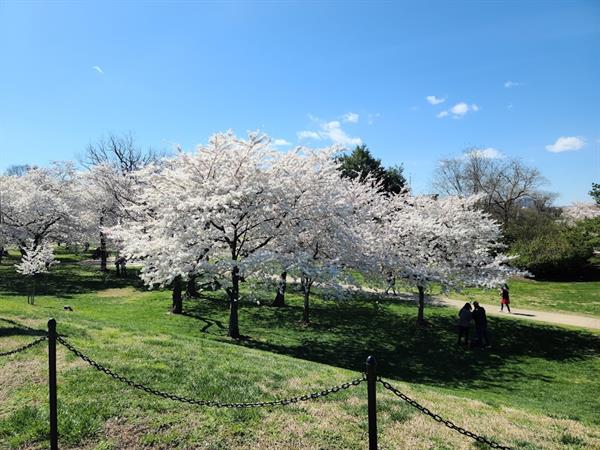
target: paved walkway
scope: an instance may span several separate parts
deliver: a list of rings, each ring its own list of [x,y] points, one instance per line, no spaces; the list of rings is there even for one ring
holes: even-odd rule
[[[531,310],[527,310],[516,307],[511,307],[512,313],[504,312],[499,312],[499,304],[495,305],[480,303],[485,309],[487,315],[496,316],[500,316],[524,320],[528,320],[559,325],[565,325],[600,330],[600,317],[587,316],[564,313]],[[453,307],[459,309],[465,304],[464,300],[457,300],[444,297],[432,297],[426,296],[426,305]],[[417,302],[417,295],[413,293],[400,292],[398,297],[389,297],[404,301]],[[370,293],[385,295],[384,289],[380,289],[365,287],[361,287],[359,290]],[[355,286],[343,285],[343,287],[354,290],[358,290]],[[288,278],[288,282],[299,281],[292,278]]]
[[[572,314],[532,310],[527,310],[516,307],[511,307],[512,313],[504,312],[499,312],[499,304],[495,305],[480,303],[485,309],[487,315],[508,317],[562,325],[567,325],[600,330],[600,318]],[[440,304],[460,308],[464,305],[465,301],[461,301],[447,298],[433,298],[431,304]]]

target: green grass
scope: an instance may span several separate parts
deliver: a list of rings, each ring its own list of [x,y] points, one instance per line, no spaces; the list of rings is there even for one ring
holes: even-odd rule
[[[42,292],[32,307],[25,300],[26,285],[6,262],[0,267],[0,317],[9,321],[0,321],[0,349],[8,349],[30,341],[52,316],[58,320],[59,331],[84,352],[118,372],[156,388],[186,396],[234,402],[299,395],[352,379],[363,369],[366,356],[372,352],[379,360],[379,373],[436,412],[489,437],[520,448],[590,448],[599,444],[600,338],[598,334],[499,318],[489,318],[494,347],[491,352],[465,351],[455,346],[455,310],[444,308],[428,308],[429,327],[415,327],[415,307],[412,303],[358,298],[342,302],[323,301],[314,296],[311,326],[301,326],[301,297],[291,288],[287,308],[273,308],[242,301],[239,322],[244,338],[235,342],[226,337],[227,305],[221,292],[212,293],[209,298],[185,301],[185,316],[168,315],[169,292],[145,291],[131,272],[128,280],[101,276],[94,267],[78,265],[76,256],[62,255],[62,263],[39,285]],[[59,427],[63,446],[105,449],[125,448],[364,448],[366,433],[366,399],[364,386],[310,403],[256,410],[219,410],[187,406],[150,396],[109,379],[59,348]],[[0,448],[47,447],[46,352],[41,346],[18,356],[0,359]],[[475,448],[467,439],[431,421],[420,421],[417,411],[379,389],[380,435],[382,448]],[[264,305],[272,300],[272,293],[258,293]],[[66,303],[74,308],[73,313],[62,309]]]
[[[509,282],[511,301],[511,306],[518,308],[575,313],[600,316],[600,281],[578,282],[560,282],[519,279]],[[459,298],[476,300],[487,303],[499,304],[499,295],[497,291],[476,289],[467,289],[463,294],[451,294],[451,298]]]

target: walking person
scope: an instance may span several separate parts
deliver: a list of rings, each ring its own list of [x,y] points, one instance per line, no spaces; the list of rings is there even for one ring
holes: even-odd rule
[[[501,307],[500,312],[504,312],[503,311],[505,305],[509,313],[511,313],[510,307],[510,303],[509,290],[508,286],[505,282],[500,290],[501,302]]]
[[[398,295],[397,294],[395,288],[395,278],[392,271],[387,272],[387,277],[386,279],[387,283],[387,287],[385,292],[386,296],[391,288],[392,291],[394,296]]]
[[[470,322],[472,318],[471,308],[472,310],[471,304],[467,302],[461,309],[458,314],[459,319],[458,328],[458,340],[457,344],[460,345],[461,343],[461,339],[464,335],[464,343],[467,348],[469,345],[469,332]]]
[[[483,307],[482,308],[476,300],[473,304],[474,309],[472,313],[472,318],[475,324],[475,331],[479,342],[482,348],[490,346],[489,340],[487,332],[487,318],[485,310]]]

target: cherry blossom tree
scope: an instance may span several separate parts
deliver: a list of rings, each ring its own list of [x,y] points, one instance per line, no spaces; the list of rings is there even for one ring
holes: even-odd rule
[[[49,168],[32,168],[20,176],[0,176],[0,235],[6,243],[18,246],[24,255],[27,243],[31,241],[34,249],[43,242],[72,242],[78,232],[85,227],[86,217],[79,193],[77,174],[72,163],[56,163]]]
[[[600,208],[597,204],[591,203],[574,202],[567,207],[563,208],[563,217],[566,219],[567,223],[572,223],[583,220],[587,219],[591,219],[600,216]]]
[[[346,269],[353,268],[367,269],[369,259],[365,257],[365,243],[362,232],[365,225],[371,223],[380,212],[376,211],[377,199],[383,195],[378,192],[377,183],[366,183],[341,177],[339,165],[334,156],[337,149],[333,147],[319,150],[300,149],[286,158],[295,167],[287,172],[293,175],[293,183],[288,186],[288,192],[293,191],[294,209],[286,222],[285,232],[280,234],[270,253],[283,269],[285,274],[290,272],[300,278],[304,301],[302,321],[308,325],[310,318],[310,296],[312,287],[316,283],[332,288],[339,294],[353,281]]]
[[[30,291],[28,295],[28,303],[33,305],[35,300],[37,275],[48,272],[51,265],[58,263],[54,259],[52,246],[46,242],[39,242],[36,244],[33,240],[29,240],[24,247],[21,262],[15,265],[16,271],[30,279]]]
[[[228,336],[240,338],[238,318],[239,288],[241,274],[264,262],[267,249],[275,238],[288,227],[285,223],[293,209],[294,195],[287,187],[293,177],[283,155],[272,148],[268,137],[257,133],[249,133],[247,139],[241,139],[229,132],[213,135],[207,145],[199,146],[194,154],[179,153],[176,157],[163,161],[161,166],[153,164],[138,173],[141,182],[137,202],[126,207],[129,217],[139,219],[124,219],[121,224],[109,229],[109,234],[119,241],[126,256],[142,263],[141,278],[150,286],[181,282],[200,271],[229,275],[229,282],[225,287],[229,297],[230,309]]]
[[[419,296],[418,323],[424,323],[424,302],[425,290],[434,283],[440,284],[444,290],[458,290],[467,286],[495,287],[521,272],[508,266],[509,258],[500,253],[502,249],[500,225],[475,207],[480,199],[476,196],[466,198],[448,197],[438,199],[429,196],[417,197],[406,195],[398,195],[389,201],[389,213],[382,221],[383,237],[382,264],[396,272],[397,276],[405,279],[417,287]]]

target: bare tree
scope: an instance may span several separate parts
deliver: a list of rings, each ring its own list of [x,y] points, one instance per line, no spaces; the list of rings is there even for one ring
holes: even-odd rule
[[[5,175],[8,176],[23,176],[29,171],[38,167],[27,164],[23,164],[25,165],[12,165],[8,167],[5,171]]]
[[[109,164],[118,169],[123,173],[130,173],[144,166],[158,158],[158,154],[152,149],[145,151],[135,144],[135,140],[131,132],[117,134],[109,134],[101,138],[95,143],[89,144],[81,161],[82,165],[88,168],[92,166],[103,164]]]
[[[132,134],[128,132],[119,134],[109,134],[99,139],[94,143],[89,144],[84,155],[80,160],[81,164],[88,169],[101,166],[110,166],[114,172],[119,173],[124,177],[133,172],[158,159],[159,155],[151,149],[146,151],[142,150],[136,143]],[[121,192],[112,179],[104,178],[95,181],[116,200],[110,209],[118,209],[122,203]],[[100,246],[96,253],[100,260],[101,268],[103,272],[107,271],[107,240],[104,232],[100,230]],[[102,209],[99,219],[100,229],[109,224],[111,218],[117,215],[117,211]]]
[[[441,160],[439,165],[435,172],[433,186],[436,191],[443,195],[452,195],[465,196],[477,194],[483,195],[480,204],[483,210],[489,213],[506,228],[510,221],[517,216],[523,207],[531,207],[540,210],[548,207],[556,196],[540,189],[547,182],[538,169],[525,165],[521,160],[512,158],[491,158],[480,149],[473,148],[466,150],[462,156],[455,158]]]

